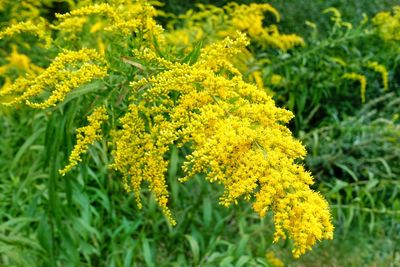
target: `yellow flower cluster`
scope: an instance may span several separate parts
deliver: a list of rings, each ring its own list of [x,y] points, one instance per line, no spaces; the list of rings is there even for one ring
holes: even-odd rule
[[[203,49],[201,54],[196,64],[209,68],[215,72],[223,68],[224,69],[232,73],[232,74],[241,75],[240,71],[235,68],[231,62],[234,55],[239,54],[243,51],[243,48],[249,44],[249,42],[245,35],[240,33],[241,32],[236,32],[236,38],[234,42],[230,37],[228,37],[221,41],[213,43],[207,46]]]
[[[71,18],[61,20],[57,25],[51,25],[52,28],[61,32],[65,35],[68,34],[72,40],[78,38],[76,34],[77,32],[81,32],[82,31],[85,24],[87,23],[88,19],[87,17],[69,17]]]
[[[276,256],[274,252],[272,251],[268,251],[266,254],[266,258],[270,264],[274,267],[283,267],[285,266],[283,262],[278,258]]]
[[[271,209],[275,215],[274,219],[276,229],[275,240],[286,237],[285,233],[294,240],[295,247],[293,252],[296,257],[302,254],[319,240],[332,238],[333,228],[327,202],[317,193],[311,190],[312,178],[296,160],[305,156],[305,150],[301,143],[292,137],[291,132],[284,126],[293,116],[289,111],[276,107],[272,98],[263,90],[242,80],[240,73],[227,63],[227,59],[240,51],[240,47],[248,43],[244,35],[240,35],[235,39],[227,38],[222,41],[203,48],[197,62],[191,65],[159,59],[156,54],[148,51],[143,52],[143,57],[163,65],[164,71],[130,84],[137,91],[131,98],[132,103],[129,108],[129,112],[121,119],[122,129],[115,131],[113,153],[115,161],[112,167],[124,175],[126,189],[134,191],[140,204],[139,189],[142,182],[147,181],[157,200],[172,225],[175,223],[167,206],[168,194],[165,176],[168,164],[164,156],[173,144],[178,146],[189,145],[191,153],[187,155],[182,168],[186,174],[180,181],[184,182],[198,174],[204,174],[208,181],[222,184],[225,189],[219,203],[226,206],[237,202],[241,198],[249,201],[254,200],[253,208],[262,217]]]
[[[123,1],[113,1],[117,3],[113,5],[104,3],[91,5],[72,10],[71,12],[64,14],[56,14],[57,19],[59,20],[59,24],[54,28],[61,30],[74,28],[78,31],[82,30],[82,25],[86,23],[86,18],[92,15],[96,15],[107,18],[109,20],[104,25],[104,30],[114,33],[120,33],[124,35],[128,35],[137,30],[145,31],[146,35],[153,34],[159,34],[163,29],[157,24],[153,18],[156,14],[155,9],[150,5],[141,2]],[[100,26],[103,24],[98,24],[96,25]]]
[[[276,86],[277,86],[281,85],[284,81],[284,77],[283,77],[280,75],[276,74],[272,74],[270,78],[270,84]]]
[[[167,185],[165,179],[165,174],[167,170],[168,163],[163,156],[167,152],[168,148],[162,143],[164,136],[157,136],[158,132],[167,131],[170,129],[160,129],[162,125],[150,131],[146,131],[146,125],[147,121],[142,118],[144,106],[138,107],[133,104],[129,106],[129,110],[121,120],[123,126],[122,129],[114,133],[115,149],[113,152],[114,162],[110,167],[119,171],[123,174],[125,190],[130,191],[134,191],[139,209],[142,207],[139,194],[141,183],[147,180],[150,189],[154,193],[157,203],[162,209],[170,224],[175,225],[176,223],[168,207],[168,194]],[[157,117],[153,119],[157,122]]]
[[[258,37],[264,34],[263,19],[264,21],[264,13],[269,12],[273,14],[278,22],[280,21],[280,15],[278,11],[269,4],[258,4],[254,3],[247,5],[240,5],[236,3],[231,3],[226,6],[227,13],[232,17],[232,22],[235,27],[239,30],[244,32],[248,32],[249,36]]]
[[[250,81],[255,83],[260,89],[264,88],[264,84],[262,71],[258,70],[257,70],[252,73],[251,72]]]
[[[383,87],[385,91],[388,90],[388,72],[386,68],[382,65],[377,62],[368,62],[366,66],[372,69],[376,72],[380,74],[382,78]]]
[[[96,141],[100,140],[102,138],[102,134],[101,127],[102,123],[108,119],[108,114],[107,116],[106,110],[104,106],[96,108],[91,115],[87,118],[89,125],[82,127],[77,129],[77,144],[75,145],[71,154],[69,157],[69,163],[66,167],[59,171],[60,174],[64,176],[68,172],[74,167],[81,161],[81,154],[86,153],[90,144],[92,144]]]
[[[345,73],[343,76],[343,78],[351,80],[358,81],[360,84],[360,89],[361,99],[362,103],[365,103],[366,99],[366,88],[367,84],[366,77],[363,75],[353,72],[349,73]]]
[[[213,41],[229,36],[233,37],[238,30],[242,32],[247,33],[251,40],[264,47],[271,46],[285,51],[294,47],[304,45],[304,39],[294,34],[283,34],[279,32],[277,25],[273,24],[268,26],[263,26],[264,14],[266,12],[273,13],[278,23],[280,19],[280,13],[269,4],[259,4],[253,3],[249,5],[240,5],[236,3],[230,3],[223,8],[219,8],[214,6],[204,5],[198,5],[200,11],[196,12],[191,10],[179,17],[185,23],[184,27],[176,30],[167,32],[165,36],[169,43],[178,45],[194,43],[204,38],[210,39]],[[168,28],[175,28],[174,21],[172,21]]]
[[[393,12],[381,12],[376,15],[373,19],[372,21],[376,27],[379,34],[384,40],[391,41],[399,41],[400,39],[400,6],[397,6],[393,7]]]
[[[186,27],[181,29],[176,29],[171,32],[172,31],[166,31],[163,37],[164,38],[164,42],[168,44],[171,44],[177,47],[191,48],[196,42],[198,42],[203,39],[206,35],[201,27],[189,26]]]
[[[335,62],[334,63],[343,67],[346,67],[347,65],[346,61],[343,58],[339,57],[327,57],[331,62]]]
[[[16,45],[11,45],[12,50],[11,54],[7,57],[6,58],[8,64],[4,65],[0,67],[0,75],[1,75],[5,74],[8,70],[12,69],[16,69],[22,71],[23,71],[29,74],[33,74],[42,71],[42,68],[32,64],[30,58],[24,54],[19,53],[18,49]]]
[[[352,29],[353,27],[351,23],[343,21],[342,18],[341,12],[336,8],[332,7],[329,7],[323,11],[324,15],[326,13],[330,13],[332,14],[331,19],[338,27],[344,27],[348,29]]]
[[[239,30],[248,34],[250,38],[263,46],[270,45],[285,51],[296,46],[300,46],[304,45],[304,39],[294,34],[281,34],[278,29],[277,25],[273,24],[267,27],[263,27],[264,13],[269,12],[273,14],[279,23],[280,15],[278,11],[269,4],[257,4],[253,3],[249,5],[240,5],[236,3],[231,3],[226,6],[226,11],[230,18],[233,28]]]
[[[0,92],[1,95],[16,95],[11,101],[2,104],[8,105],[12,105],[23,102],[32,107],[37,108],[46,108],[51,106],[55,106],[57,102],[62,101],[71,90],[80,86],[90,81],[95,78],[99,78],[104,77],[107,73],[107,68],[100,65],[105,65],[105,61],[95,50],[89,49],[82,49],[78,51],[65,51],[59,54],[52,62],[49,67],[39,74],[35,76],[30,76],[18,79],[6,90]],[[32,102],[32,98],[38,97],[47,91],[51,91],[51,95],[43,102],[39,103]]]
[[[50,34],[46,31],[45,30],[44,22],[34,24],[31,20],[26,22],[22,22],[14,24],[0,31],[0,40],[4,39],[6,37],[10,38],[11,37],[18,34],[24,33],[28,33],[34,35],[36,35],[39,39],[44,41],[47,47],[48,46],[52,43],[52,40]]]
[[[33,75],[39,73],[44,69],[32,63],[30,58],[24,54],[19,53],[17,46],[13,44],[11,45],[12,51],[10,55],[6,57],[8,63],[0,67],[0,75],[5,78],[5,83],[0,89],[0,96],[4,95],[10,90],[12,81],[11,82],[12,76],[10,73],[17,72],[20,79],[24,74]]]
[[[304,46],[305,44],[303,38],[295,34],[281,34],[278,29],[279,28],[275,25],[270,25],[266,30],[264,34],[259,37],[259,39],[254,37],[254,38],[259,40],[257,41],[264,46],[264,42],[265,43],[271,46],[278,48],[283,51],[286,51],[294,47],[299,46]]]
[[[39,15],[39,11],[33,3],[21,3],[17,5],[11,1],[4,1],[0,7],[1,12],[3,7],[7,11],[5,15],[9,20],[6,27],[0,30],[0,40],[6,40],[6,42],[0,51],[0,56],[6,59],[4,63],[0,68],[0,75],[4,79],[4,83],[0,87],[1,102],[7,102],[12,100],[13,98],[9,93],[16,90],[23,91],[24,87],[21,87],[21,83],[25,76],[33,77],[42,71],[42,68],[33,63],[29,55],[21,53],[19,47],[30,48],[34,45],[41,49],[50,47],[53,41],[49,32],[47,30],[47,24],[44,19],[37,19]],[[15,21],[25,17],[28,13],[30,21],[22,22]],[[26,34],[35,36],[38,38],[26,38]],[[16,85],[12,84],[16,81]]]

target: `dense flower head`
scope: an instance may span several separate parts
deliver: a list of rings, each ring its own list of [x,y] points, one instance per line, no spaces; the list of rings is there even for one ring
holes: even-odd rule
[[[229,36],[234,37],[238,30],[249,35],[250,40],[263,47],[273,47],[285,51],[296,46],[301,46],[305,44],[303,38],[294,34],[284,34],[280,33],[276,24],[272,24],[264,26],[265,13],[271,13],[279,23],[280,15],[278,11],[269,4],[261,4],[253,3],[248,5],[234,3],[230,3],[222,8],[209,5],[198,4],[198,11],[189,10],[186,14],[179,16],[179,19],[184,20],[185,25],[182,29],[178,27],[175,31],[168,31],[165,36],[169,43],[180,45],[187,45],[195,43],[204,38],[213,41]],[[175,28],[174,21],[171,21],[169,28]]]
[[[90,49],[82,49],[78,51],[70,51],[66,50],[59,54],[52,62],[48,68],[36,75],[31,75],[17,79],[14,84],[5,90],[0,92],[1,95],[10,95],[14,96],[11,100],[2,104],[13,105],[23,102],[32,107],[37,108],[46,108],[51,106],[55,106],[58,102],[62,101],[70,91],[94,79],[103,77],[107,74],[107,70],[104,58],[94,50]],[[34,102],[34,98],[40,97],[43,93],[50,93],[47,99],[42,102]]]
[[[263,46],[269,45],[285,51],[296,46],[304,45],[304,41],[301,37],[294,34],[282,34],[280,33],[276,24],[272,24],[265,27],[263,26],[264,14],[266,12],[271,12],[279,23],[280,15],[278,11],[269,4],[257,4],[253,3],[249,5],[240,5],[236,3],[230,3],[226,8],[227,13],[231,18],[233,28],[247,33],[251,39],[253,39],[258,43]]]
[[[109,3],[97,4],[92,4],[92,1],[81,1],[82,6],[71,3],[73,10],[64,14],[57,14],[54,24],[45,23],[43,19],[35,17],[35,22],[31,21],[14,23],[0,31],[0,39],[12,39],[12,52],[5,58],[10,60],[10,64],[0,66],[0,75],[4,76],[4,82],[0,90],[1,102],[6,105],[12,105],[23,103],[35,108],[47,108],[53,106],[62,101],[70,91],[95,79],[104,77],[107,73],[107,66],[105,57],[106,41],[103,32],[109,33],[108,38],[114,38],[121,35],[127,39],[132,32],[140,33],[143,38],[149,40],[162,32],[162,27],[157,24],[154,19],[156,12],[155,8],[144,1],[114,0]],[[27,33],[36,36],[46,44],[46,49],[51,45],[57,48],[58,55],[46,69],[37,67],[31,60],[29,55],[17,53],[17,45],[26,45],[23,41],[17,42],[16,35]],[[78,40],[87,33],[81,32],[87,24],[90,28],[90,34],[94,36],[81,48],[77,47],[59,49],[60,41],[64,42],[72,40]],[[15,66],[15,62],[19,64],[19,73],[18,77],[7,75],[8,70]],[[58,39],[52,40],[52,30],[59,31]]]
[[[32,63],[30,58],[27,55],[20,53],[17,46],[13,44],[11,47],[12,52],[5,58],[7,63],[1,66],[0,67],[0,76],[4,77],[5,82],[1,88],[0,86],[0,96],[4,97],[12,92],[13,88],[16,88],[12,86],[13,81],[20,79],[20,80],[27,75],[31,75],[33,76],[43,71],[44,69]]]
[[[20,84],[26,84],[27,80],[24,79],[28,77],[31,78],[40,73],[43,69],[33,62],[30,55],[26,52],[27,48],[30,49],[34,46],[44,51],[50,47],[53,41],[50,32],[48,32],[47,22],[43,19],[36,19],[23,22],[16,22],[6,26],[0,30],[0,41],[2,44],[2,49],[0,49],[0,58],[5,59],[0,61],[0,77],[5,81],[0,87],[0,94],[1,98],[0,102],[7,102],[13,98],[9,93],[17,91],[23,91],[24,89]],[[24,48],[24,52],[20,51]],[[11,3],[4,3],[7,5]],[[17,86],[14,85],[15,82]]]
[[[7,38],[10,38],[23,33],[28,33],[37,36],[40,40],[44,41],[47,46],[51,45],[52,40],[50,35],[45,29],[45,23],[42,21],[38,22],[40,23],[35,23],[31,21],[27,21],[25,22],[21,22],[14,24],[13,24],[6,28],[0,31],[0,40]]]
[[[263,35],[265,31],[263,27],[264,13],[269,12],[273,14],[278,22],[280,21],[280,15],[278,11],[269,4],[257,4],[253,3],[248,5],[240,5],[236,3],[231,3],[225,7],[227,11],[232,17],[232,22],[235,27],[239,30],[248,32],[249,35],[255,37]]]
[[[86,153],[88,149],[89,145],[101,139],[102,135],[101,126],[108,118],[105,107],[101,105],[101,107],[95,109],[91,115],[87,119],[89,123],[88,125],[77,129],[77,143],[74,147],[69,157],[69,164],[59,171],[60,175],[64,175],[68,172],[74,167],[81,161],[81,154]]]
[[[121,119],[122,129],[114,131],[114,153],[115,163],[111,166],[123,174],[126,188],[135,191],[137,198],[142,181],[148,181],[150,189],[154,192],[157,201],[172,224],[176,223],[167,207],[168,197],[167,183],[165,179],[168,161],[162,156],[169,151],[171,145],[189,146],[191,152],[186,157],[182,168],[186,175],[180,179],[183,183],[197,174],[204,174],[208,181],[222,184],[225,190],[219,201],[223,205],[236,204],[241,198],[253,202],[254,209],[262,217],[270,210],[275,213],[276,240],[287,235],[294,240],[294,256],[300,256],[318,240],[332,238],[333,229],[327,202],[317,193],[311,190],[312,178],[296,160],[304,157],[306,152],[301,143],[292,137],[291,132],[284,126],[293,116],[289,111],[276,107],[270,95],[256,86],[243,81],[239,72],[225,62],[228,57],[240,52],[239,47],[246,44],[246,39],[242,34],[235,39],[228,38],[204,48],[197,62],[193,64],[174,62],[159,58],[154,52],[144,51],[143,57],[163,65],[164,71],[130,84],[137,91],[131,98],[132,103],[127,114]]]
[[[400,6],[396,6],[394,7],[393,8],[393,12],[386,12],[388,11],[378,13],[372,20],[379,34],[384,40],[391,41],[399,41],[400,39]]]
[[[151,5],[138,1],[139,2],[125,1],[112,1],[112,4],[104,3],[85,6],[75,9],[68,13],[64,14],[56,14],[59,24],[53,27],[59,30],[71,29],[71,27],[77,31],[81,30],[83,25],[87,22],[90,17],[94,15],[104,18],[97,23],[95,27],[103,27],[106,32],[118,33],[126,36],[138,30],[143,30],[148,39],[151,34],[159,34],[163,29],[156,23],[153,18],[156,14],[155,10]],[[93,27],[91,32],[94,32]]]
[[[187,53],[194,50],[201,44],[210,44],[222,40],[227,37],[236,38],[238,31],[246,33],[251,43],[256,46],[264,48],[270,48],[283,51],[285,52],[297,46],[301,46],[305,45],[304,39],[295,34],[284,34],[279,31],[278,24],[280,20],[280,14],[274,7],[269,4],[260,4],[254,3],[246,5],[246,4],[229,3],[223,7],[217,7],[210,5],[197,4],[196,9],[187,11],[187,13],[180,15],[174,19],[170,19],[167,25],[167,30],[163,35],[159,36],[159,41],[165,45],[173,45],[174,51],[184,51]],[[229,60],[232,65],[242,73],[246,73],[245,81],[256,82],[259,87],[265,89],[264,80],[256,62],[260,62],[259,60],[255,60],[252,53],[248,49],[242,48],[243,53],[237,54],[236,57]],[[272,14],[276,23],[266,23],[265,18],[266,14]],[[266,57],[263,61],[267,62],[269,61]]]

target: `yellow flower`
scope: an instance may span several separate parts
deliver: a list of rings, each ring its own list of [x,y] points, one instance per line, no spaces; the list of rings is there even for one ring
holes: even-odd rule
[[[241,75],[240,71],[235,68],[231,62],[232,56],[240,53],[243,49],[243,47],[248,46],[249,42],[245,35],[237,32],[234,40],[228,37],[223,40],[209,45],[203,49],[201,54],[196,64],[205,66],[212,69],[212,70],[217,71],[224,68],[232,73],[237,75]]]
[[[8,89],[7,94],[18,94],[12,101],[2,104],[11,105],[23,102],[32,107],[37,108],[46,108],[51,106],[55,106],[57,102],[62,101],[70,91],[90,81],[95,78],[99,78],[104,77],[107,73],[107,67],[100,66],[106,64],[100,54],[95,50],[89,49],[82,49],[78,51],[65,51],[59,54],[53,61],[48,68],[38,75],[34,77],[28,77],[18,80]],[[48,99],[41,103],[37,103],[33,102],[32,98],[40,96],[42,92],[50,89],[52,89],[52,93]],[[69,70],[69,68],[74,68],[77,70]]]
[[[381,12],[376,15],[372,20],[372,21],[375,26],[378,33],[381,37],[383,39],[387,41],[396,41],[400,40],[400,6],[396,6],[394,7],[393,8],[393,12]]]
[[[94,33],[104,26],[104,30],[109,32],[121,34],[126,36],[139,29],[146,30],[145,37],[149,38],[151,34],[156,35],[162,32],[162,28],[154,22],[156,21],[152,18],[157,14],[152,6],[139,2],[126,1],[126,2],[120,4],[116,3],[112,5],[106,3],[96,4],[75,9],[68,13],[64,14],[56,14],[56,17],[59,21],[59,25],[55,28],[63,29],[74,25],[78,23],[79,27],[75,27],[77,32],[81,30],[81,23],[86,21],[80,20],[78,18],[86,18],[93,15],[103,16],[107,18],[109,21],[103,20],[92,25],[90,32]]]
[[[208,181],[222,184],[225,190],[219,201],[224,206],[237,203],[241,199],[253,201],[253,208],[262,218],[270,209],[274,214],[274,220],[276,229],[275,240],[288,236],[294,240],[293,254],[297,257],[313,246],[317,240],[333,238],[333,229],[328,205],[322,196],[310,189],[313,179],[296,160],[304,158],[306,151],[300,142],[292,137],[291,133],[284,125],[294,116],[289,111],[276,107],[270,95],[262,89],[243,81],[240,74],[229,62],[229,58],[240,52],[240,47],[248,43],[242,34],[235,39],[229,38],[203,48],[197,62],[191,65],[160,59],[153,53],[146,52],[142,55],[148,60],[162,64],[164,71],[130,84],[136,91],[131,98],[132,103],[129,112],[121,119],[122,129],[115,132],[113,153],[115,161],[112,167],[123,174],[126,189],[135,191],[138,202],[140,183],[148,180],[150,189],[154,192],[157,201],[171,224],[175,223],[167,206],[168,194],[165,178],[168,163],[162,156],[168,152],[172,144],[179,146],[189,145],[191,152],[186,157],[182,168],[186,175],[179,180],[183,182],[200,173],[204,174]]]
[[[167,205],[168,201],[168,194],[167,185],[165,179],[165,173],[167,170],[168,162],[162,157],[166,151],[165,145],[159,141],[155,143],[155,139],[162,138],[157,136],[157,130],[161,131],[161,129],[156,129],[152,132],[146,132],[145,126],[145,122],[140,116],[140,108],[134,105],[130,105],[129,110],[121,120],[122,125],[122,129],[114,133],[114,142],[115,148],[113,152],[114,162],[110,167],[119,171],[123,174],[124,180],[124,186],[127,191],[134,190],[139,209],[141,206],[141,202],[139,194],[140,190],[140,186],[143,181],[149,182],[149,187],[153,192],[158,204],[162,209],[170,224],[175,225],[176,223]],[[169,129],[162,129],[166,131]]]
[[[235,3],[231,3],[225,7],[225,8],[230,16],[232,16],[232,22],[234,26],[239,30],[248,32],[250,36],[259,36],[264,34],[264,29],[262,24],[264,17],[264,13],[268,12],[272,13],[275,17],[275,18],[279,23],[280,17],[279,12],[269,4],[257,4],[253,3],[249,5],[240,5]]]
[[[102,137],[101,131],[101,127],[102,123],[108,119],[108,115],[107,115],[105,107],[101,106],[103,107],[96,108],[91,115],[87,118],[89,125],[82,127],[77,129],[77,144],[75,145],[71,154],[69,157],[69,164],[59,171],[60,174],[64,176],[68,172],[74,167],[81,161],[81,154],[86,153],[90,144],[92,144],[96,141],[100,140]]]
[[[343,67],[347,66],[347,64],[342,58],[338,57],[328,57],[328,59],[335,63],[336,63],[342,66]]]
[[[284,79],[285,78],[280,75],[276,74],[272,74],[270,78],[270,83],[275,86],[277,86],[281,85],[284,80]]]
[[[166,33],[167,40],[172,40],[174,45],[180,40],[186,43],[190,42],[193,44],[202,39],[214,40],[227,37],[235,37],[237,30],[246,33],[252,41],[264,47],[271,46],[286,51],[296,46],[301,46],[305,44],[303,38],[294,34],[281,34],[275,24],[267,26],[263,25],[265,16],[264,13],[268,12],[273,15],[278,23],[280,20],[280,15],[278,11],[269,4],[258,4],[254,3],[247,5],[240,5],[236,3],[230,3],[222,8],[209,5],[198,5],[200,11],[195,12],[192,10],[178,17],[185,23],[184,27],[171,32]],[[175,25],[171,22],[168,27],[172,29]]]
[[[366,99],[366,89],[367,83],[366,78],[364,75],[358,74],[354,72],[350,72],[352,73],[345,73],[342,77],[346,79],[358,81],[360,84],[360,88],[361,102],[364,103],[365,103]]]
[[[267,27],[263,27],[264,12],[271,12],[279,23],[280,16],[277,10],[268,4],[261,4],[239,5],[235,3],[231,3],[226,8],[228,15],[231,16],[232,26],[236,29],[248,33],[249,37],[263,46],[270,45],[285,51],[296,46],[302,46],[305,44],[303,38],[294,34],[281,34],[275,24],[273,24]]]
[[[383,87],[385,91],[388,90],[388,72],[386,68],[382,65],[377,62],[368,62],[366,66],[372,69],[376,72],[377,72],[381,75],[383,84]]]
[[[76,33],[82,31],[84,25],[88,22],[88,18],[86,17],[71,17],[71,18],[63,20],[62,20],[56,25],[52,25],[52,28],[58,30],[63,34],[70,34],[72,38],[77,38]]]
[[[278,258],[276,256],[274,252],[273,251],[269,251],[266,253],[266,257],[269,263],[274,267],[283,267],[285,266],[283,262]]]
[[[20,86],[23,85],[16,80],[22,80],[24,76],[28,75],[29,76],[33,76],[43,71],[42,67],[39,67],[32,63],[29,57],[24,54],[20,54],[16,45],[12,44],[12,51],[10,55],[6,59],[8,63],[0,67],[0,75],[5,77],[5,82],[0,90],[0,96],[5,96],[11,94],[15,92],[21,92],[24,90],[24,86]],[[14,72],[12,71],[17,71],[19,77],[13,81],[19,85],[13,85],[12,78],[9,72]],[[1,102],[7,102],[12,100],[13,96],[9,95],[7,100],[5,99]]]
[[[321,12],[325,14],[328,13],[332,13],[332,15],[331,19],[334,21],[341,21],[341,13],[338,9],[333,7],[330,7],[326,9]]]
[[[344,27],[348,29],[352,29],[353,25],[351,23],[343,21],[342,18],[342,16],[340,12],[337,8],[331,7],[324,10],[323,13],[332,13],[331,19],[334,23],[340,27]]]
[[[45,31],[45,27],[43,22],[39,23],[34,23],[30,21],[26,21],[28,22],[22,22],[15,24],[12,25],[0,31],[0,40],[5,38],[6,37],[12,37],[15,35],[23,33],[29,33],[35,35],[40,39],[44,41],[47,46],[49,46],[52,42],[51,36]]]
[[[255,71],[252,73],[252,77],[254,80],[256,85],[260,88],[264,88],[264,84],[263,80],[262,73],[261,71]]]

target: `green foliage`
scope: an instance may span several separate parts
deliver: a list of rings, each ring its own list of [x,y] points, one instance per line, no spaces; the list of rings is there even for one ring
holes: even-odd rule
[[[325,195],[329,198],[336,213],[337,221],[343,231],[347,232],[357,226],[361,229],[368,229],[372,232],[377,231],[383,232],[392,230],[396,232],[396,225],[400,218],[400,204],[399,200],[400,184],[398,177],[400,170],[400,130],[398,122],[398,115],[400,111],[400,98],[393,97],[393,93],[376,99],[368,103],[352,117],[347,117],[342,120],[335,118],[325,121],[325,125],[308,133],[302,138],[309,148],[310,154],[307,160],[307,164],[319,180],[321,190],[325,191]]]
[[[367,100],[373,99],[382,95],[384,91],[382,78],[379,74],[367,66],[369,62],[380,62],[388,70],[390,83],[390,90],[400,93],[398,83],[394,78],[398,71],[399,57],[394,57],[397,48],[382,41],[373,31],[370,24],[361,24],[353,28],[348,29],[341,25],[334,23],[329,30],[330,33],[328,37],[321,36],[315,31],[313,36],[307,40],[307,47],[297,49],[289,53],[281,53],[272,58],[269,53],[260,53],[259,57],[268,57],[272,63],[263,68],[265,80],[269,79],[271,75],[278,74],[285,78],[283,83],[276,85],[271,85],[277,101],[294,112],[295,116],[293,128],[296,133],[300,131],[308,131],[318,126],[326,118],[336,114],[340,117],[344,114],[350,115],[363,106],[361,92],[359,83],[344,79],[344,74],[353,72],[365,76],[367,81],[366,96]],[[329,15],[325,15],[328,20]]]
[[[319,29],[320,34],[327,36],[329,34],[330,22],[321,15],[322,11],[330,7],[334,7],[341,11],[344,20],[356,25],[362,20],[362,15],[365,14],[370,17],[383,10],[388,10],[393,6],[398,4],[398,0],[362,0],[358,1],[338,0],[303,0],[300,6],[296,0],[273,0],[267,1],[282,12],[282,27],[302,35],[303,36],[307,36],[309,32],[305,24],[305,21],[309,21],[317,24]]]
[[[305,266],[309,267],[330,266],[344,266],[348,267],[371,266],[395,266],[399,262],[398,243],[400,241],[389,234],[384,234],[370,235],[370,233],[357,230],[353,230],[343,235],[337,234],[335,238],[331,244],[326,243],[322,243],[319,248],[315,249],[296,262],[294,262],[289,266]]]

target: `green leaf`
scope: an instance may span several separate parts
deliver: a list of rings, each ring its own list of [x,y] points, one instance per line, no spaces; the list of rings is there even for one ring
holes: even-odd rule
[[[189,243],[191,250],[193,258],[193,263],[196,264],[199,262],[200,254],[200,250],[198,242],[195,239],[195,238],[189,235],[185,235],[185,237],[189,242]]]
[[[236,267],[246,266],[246,265],[251,259],[250,257],[246,255],[242,255],[237,262],[235,266]]]
[[[193,49],[182,61],[182,63],[188,63],[189,65],[193,65],[198,59],[200,55],[202,46],[203,46],[203,40],[202,40],[198,42]]]
[[[17,166],[22,157],[27,151],[34,142],[41,136],[44,131],[44,128],[41,128],[41,129],[33,133],[24,143],[20,148],[14,158],[11,164],[10,168],[13,169]]]
[[[151,267],[155,266],[154,259],[153,261],[153,256],[148,239],[146,237],[142,237],[142,246],[144,259],[147,266]]]
[[[163,58],[168,58],[165,54],[160,48],[160,46],[156,37],[157,36],[153,36],[152,39],[154,47],[155,48],[158,55],[159,56]]]
[[[212,210],[213,210],[211,201],[209,197],[207,196],[206,195],[203,199],[203,222],[206,227],[209,227],[212,219]]]

